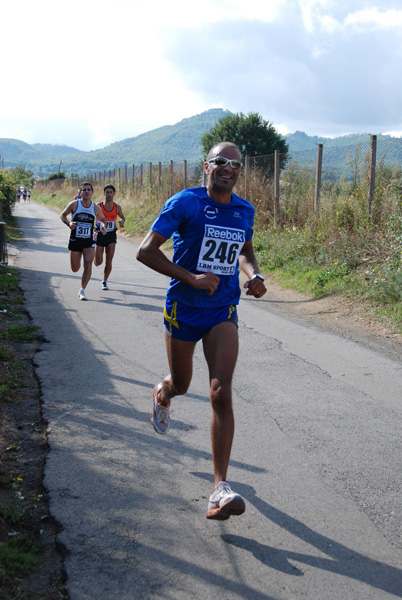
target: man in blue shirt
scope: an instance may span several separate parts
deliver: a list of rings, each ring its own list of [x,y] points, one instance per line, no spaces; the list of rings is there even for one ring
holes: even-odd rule
[[[244,285],[248,294],[260,299],[267,291],[260,274],[252,243],[254,210],[249,202],[232,193],[242,166],[241,150],[233,143],[221,142],[211,148],[204,166],[208,179],[206,187],[186,189],[167,201],[138,250],[137,259],[156,271],[171,278],[164,311],[165,333],[170,372],[154,389],[151,423],[157,433],[166,434],[170,426],[170,405],[172,397],[187,393],[191,380],[193,354],[197,342],[201,339],[209,370],[212,413],[211,432],[215,487],[209,501],[207,518],[221,520],[244,513],[245,505],[243,498],[232,490],[226,480],[234,431],[231,384],[238,353],[237,306],[240,297],[239,266],[249,279]],[[174,253],[172,261],[160,250],[160,246],[173,235]]]

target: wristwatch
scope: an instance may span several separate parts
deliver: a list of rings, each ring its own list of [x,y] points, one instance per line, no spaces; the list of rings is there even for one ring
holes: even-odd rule
[[[259,273],[257,273],[250,279],[253,280],[257,278],[264,282],[264,277]]]

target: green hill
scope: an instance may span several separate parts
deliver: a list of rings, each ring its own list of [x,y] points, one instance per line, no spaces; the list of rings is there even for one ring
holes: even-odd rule
[[[23,165],[42,178],[61,169],[66,174],[76,173],[80,176],[136,165],[161,162],[165,166],[171,159],[176,163],[186,159],[190,167],[197,165],[202,158],[201,136],[215,125],[220,118],[232,114],[230,111],[216,108],[183,120],[173,125],[164,126],[131,138],[116,142],[104,148],[88,152],[84,152],[68,146],[47,144],[30,144],[14,139],[0,139],[0,156],[4,159],[6,168]],[[306,165],[311,171],[315,168],[318,144],[324,144],[323,168],[328,176],[335,176],[340,172],[344,173],[347,166],[360,153],[361,157],[365,156],[369,148],[370,134],[352,134],[334,138],[310,136],[300,130],[284,136],[289,148],[289,154],[292,161],[297,160],[301,166]],[[391,165],[398,161],[402,165],[402,139],[379,134],[377,158]]]
[[[232,114],[229,110],[217,109],[211,109],[198,115],[185,119],[174,125],[164,126],[143,134],[114,143],[102,149],[87,152],[83,152],[64,146],[54,146],[50,144],[26,144],[17,140],[0,139],[0,154],[4,159],[6,168],[22,165],[31,170],[37,175],[43,177],[58,171],[61,160],[62,162],[62,171],[68,175],[73,172],[83,176],[88,174],[106,171],[132,165],[146,164],[150,162],[168,164],[170,160],[177,162],[187,160],[190,166],[198,164],[202,157],[201,137],[208,130],[222,117]],[[20,146],[20,152],[14,147],[11,155],[9,142],[18,142]]]
[[[0,154],[2,158],[4,158],[6,167],[13,166],[17,166],[20,164],[30,163],[33,161],[39,160],[45,156],[38,149],[31,145],[19,140],[10,138],[0,138]]]
[[[76,148],[64,145],[45,144],[41,143],[36,143],[31,146],[36,149],[43,154],[51,157],[56,156],[61,156],[73,154],[82,153],[83,151],[76,149]]]
[[[297,161],[300,166],[305,166],[312,172],[315,168],[317,157],[317,144],[323,144],[323,160],[322,165],[324,178],[336,179],[342,174],[350,179],[357,164],[361,167],[369,153],[371,138],[371,134],[353,134],[332,138],[309,136],[303,132],[297,131],[295,133],[284,136],[288,144],[291,161]],[[382,162],[389,167],[394,167],[398,162],[402,167],[402,138],[397,138],[389,135],[377,134],[377,164]]]

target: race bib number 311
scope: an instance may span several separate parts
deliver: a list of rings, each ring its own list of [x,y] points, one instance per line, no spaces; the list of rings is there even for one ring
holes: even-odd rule
[[[90,223],[77,222],[76,227],[76,238],[89,238],[91,235],[91,230],[92,228]]]
[[[198,260],[197,269],[201,272],[212,272],[218,275],[234,275],[240,251],[245,243],[245,232],[242,230],[218,226],[205,225],[205,230]]]

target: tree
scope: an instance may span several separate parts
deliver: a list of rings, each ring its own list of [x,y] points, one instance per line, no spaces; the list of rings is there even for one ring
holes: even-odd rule
[[[12,208],[15,202],[16,198],[15,184],[10,177],[9,173],[7,173],[3,170],[0,169],[0,221],[4,219],[8,223],[10,223],[12,219]]]
[[[236,114],[223,117],[208,131],[202,136],[201,141],[205,159],[210,148],[217,143],[223,141],[229,141],[235,143],[241,150],[244,156],[251,156],[249,157],[272,155],[277,149],[280,153],[280,167],[283,168],[286,164],[288,157],[288,145],[284,138],[279,134],[271,123],[265,120],[257,113],[250,113],[246,115],[240,112]]]
[[[47,179],[50,181],[51,180],[64,179],[66,178],[66,174],[62,172],[58,171],[60,172],[50,174]]]
[[[33,172],[20,165],[20,166],[13,168],[8,171],[8,177],[11,182],[16,186],[32,187],[33,183]]]

